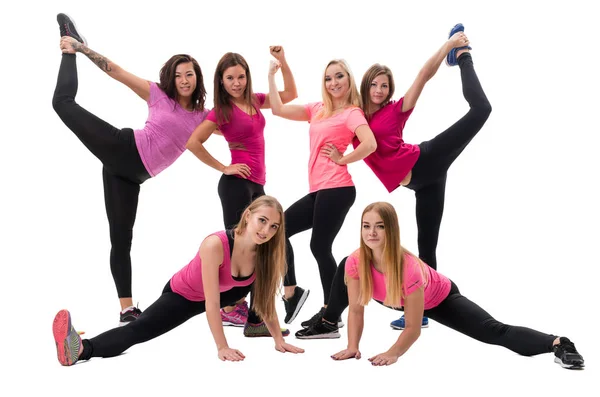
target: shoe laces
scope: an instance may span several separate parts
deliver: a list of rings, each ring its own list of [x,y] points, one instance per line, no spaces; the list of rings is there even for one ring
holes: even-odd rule
[[[136,304],[131,310],[132,315],[136,316],[134,317],[139,317],[139,314],[140,316],[142,312],[139,308],[139,302],[136,303]]]
[[[574,354],[579,354],[577,351],[573,342],[566,338],[561,338],[560,341],[559,345],[565,353]]]
[[[69,28],[69,24],[67,23],[63,23],[63,28],[67,35],[70,36],[71,34],[71,30]]]
[[[238,311],[234,310],[234,311],[227,313],[226,314],[227,317],[235,319],[239,321],[242,321],[244,318],[243,314]]]
[[[240,304],[236,305],[234,311],[235,311],[241,315],[246,317],[248,316],[248,312],[249,310],[248,305],[246,301],[245,301]]]
[[[308,321],[315,324],[321,321],[321,317],[322,318],[325,311],[325,308],[322,308]]]

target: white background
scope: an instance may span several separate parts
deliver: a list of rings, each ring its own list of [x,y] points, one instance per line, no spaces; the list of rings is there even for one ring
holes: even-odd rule
[[[188,395],[334,395],[419,393],[425,395],[554,395],[598,389],[597,316],[598,265],[597,122],[598,107],[597,30],[588,2],[572,1],[556,5],[550,2],[350,2],[324,0],[316,2],[105,2],[91,3],[79,1],[21,3],[10,11],[2,4],[2,144],[0,149],[2,250],[2,371],[1,394],[154,395],[173,393]],[[300,104],[320,100],[323,68],[331,58],[344,57],[359,80],[373,62],[388,64],[396,75],[396,100],[403,95],[428,57],[443,44],[452,25],[464,22],[478,76],[494,109],[487,123],[450,170],[438,254],[438,269],[457,283],[463,293],[502,321],[570,337],[586,360],[586,371],[567,371],[554,364],[551,353],[526,359],[500,347],[484,345],[433,322],[409,352],[390,368],[372,368],[366,358],[386,350],[399,335],[387,325],[397,314],[374,303],[368,306],[361,361],[333,362],[328,356],[346,347],[346,328],[338,341],[287,341],[307,349],[301,357],[275,352],[271,339],[244,339],[241,329],[225,329],[229,344],[247,354],[244,363],[220,363],[204,314],[156,340],[132,348],[120,358],[96,359],[65,369],[58,364],[51,332],[52,318],[62,307],[71,310],[75,326],[91,337],[116,325],[119,307],[108,261],[109,239],[102,192],[101,165],[63,124],[50,105],[60,61],[57,12],[70,13],[92,48],[138,76],[157,81],[159,68],[174,53],[190,53],[200,62],[212,106],[213,72],[218,60],[227,50],[241,53],[250,64],[255,92],[267,92],[268,45],[283,44],[296,79]],[[132,251],[134,299],[144,310],[156,299],[172,274],[189,262],[205,235],[222,228],[222,214],[216,188],[220,175],[186,151],[172,167],[142,185]],[[267,193],[276,196],[286,208],[307,193],[308,124],[278,119],[266,110]],[[78,103],[117,127],[142,128],[147,115],[147,105],[125,87],[105,75],[84,56],[78,55],[79,84]],[[373,201],[390,200],[400,213],[403,245],[417,252],[413,192],[401,188],[390,195],[362,161],[349,167],[357,187],[357,198],[333,247],[338,261],[357,247],[361,209]],[[461,92],[459,69],[443,66],[425,89],[405,129],[405,139],[414,144],[433,137],[462,116],[468,108]],[[291,330],[318,310],[323,300],[317,267],[309,249],[310,232],[293,237],[298,283],[313,292]],[[231,159],[223,138],[214,136],[206,146],[223,163]],[[278,299],[280,320],[285,310]]]

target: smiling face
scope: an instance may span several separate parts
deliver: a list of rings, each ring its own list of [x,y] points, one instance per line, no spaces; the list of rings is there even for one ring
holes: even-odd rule
[[[390,85],[388,76],[385,74],[380,74],[372,80],[370,87],[369,94],[371,102],[376,105],[380,105],[388,99],[390,92]]]
[[[348,96],[350,85],[349,73],[338,63],[333,63],[326,68],[324,82],[326,92],[330,95],[332,99],[341,100]]]
[[[245,69],[240,65],[236,65],[227,68],[223,73],[221,82],[226,92],[234,99],[242,98],[245,92],[247,84],[247,74]]]
[[[268,242],[276,234],[280,227],[281,221],[281,216],[278,210],[271,206],[263,205],[254,210],[253,212],[247,212],[246,217],[246,231],[256,244],[262,244]]]
[[[197,79],[192,62],[187,62],[177,65],[175,73],[175,83],[177,91],[179,97],[191,97],[195,89],[196,89]]]
[[[362,229],[361,236],[366,246],[373,250],[382,249],[385,245],[385,241],[386,239],[384,222],[378,212],[372,210],[364,214],[362,221]]]

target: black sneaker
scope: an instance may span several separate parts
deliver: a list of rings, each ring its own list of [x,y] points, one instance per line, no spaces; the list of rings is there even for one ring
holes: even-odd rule
[[[326,308],[322,307],[319,311],[319,312],[314,315],[310,319],[305,321],[300,324],[304,328],[308,328],[316,324],[321,321],[324,316]],[[344,325],[344,324],[340,317],[339,319],[338,317],[337,327],[341,329]]]
[[[318,321],[317,323],[307,328],[300,330],[295,333],[296,338],[301,339],[327,339],[340,338],[339,328],[335,324],[331,324],[324,321]]]
[[[68,36],[73,38],[83,44],[87,46],[87,42],[82,35],[78,33],[76,26],[72,19],[67,15],[63,13],[59,13],[57,16],[57,20],[59,24],[61,37]]]
[[[560,344],[553,346],[555,357],[554,361],[560,365],[564,368],[571,369],[580,369],[584,367],[584,362],[583,357],[579,354],[574,345],[568,338],[564,337],[560,337]]]
[[[290,324],[296,317],[306,300],[309,294],[310,290],[305,290],[300,287],[296,286],[294,291],[294,295],[288,300],[283,298],[286,314],[284,321],[286,324]]]
[[[120,314],[120,319],[119,326],[123,326],[128,324],[136,320],[142,313],[142,312],[138,307],[134,307],[132,306],[123,311]]]

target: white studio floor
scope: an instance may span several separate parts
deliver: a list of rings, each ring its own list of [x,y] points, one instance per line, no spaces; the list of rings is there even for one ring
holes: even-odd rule
[[[563,369],[553,362],[553,354],[547,354],[529,358],[519,356],[500,347],[481,344],[432,321],[415,345],[395,365],[388,367],[372,367],[366,358],[385,351],[400,334],[387,326],[396,313],[375,303],[366,310],[366,324],[361,346],[362,359],[336,362],[329,358],[331,354],[343,349],[347,341],[347,327],[341,328],[341,339],[308,341],[287,337],[286,341],[306,349],[302,355],[283,354],[274,350],[271,338],[244,338],[241,328],[226,327],[226,336],[230,346],[240,349],[247,357],[243,362],[235,363],[218,361],[215,347],[204,315],[200,315],[177,329],[152,341],[134,347],[120,357],[106,359],[97,358],[68,367],[61,367],[57,362],[50,329],[52,315],[46,316],[45,330],[35,342],[38,358],[27,362],[22,368],[29,368],[20,383],[23,391],[70,390],[89,395],[124,395],[134,389],[135,395],[188,394],[216,395],[222,393],[250,392],[248,388],[259,387],[264,395],[273,396],[285,395],[300,396],[325,390],[334,390],[338,394],[402,393],[441,394],[474,396],[529,395],[536,393],[558,396],[568,393],[587,395],[598,386],[595,377],[597,373],[591,339],[586,339],[587,332],[572,332],[571,337],[590,364],[584,371],[571,371]],[[74,325],[91,337],[102,331],[100,317],[106,317],[104,323],[111,323],[114,316],[92,315],[84,309],[73,312]],[[317,309],[318,303],[310,297],[301,315]],[[300,325],[292,324],[291,330],[296,331]],[[546,323],[532,320],[533,325]],[[278,305],[279,312],[283,314],[283,306]]]

